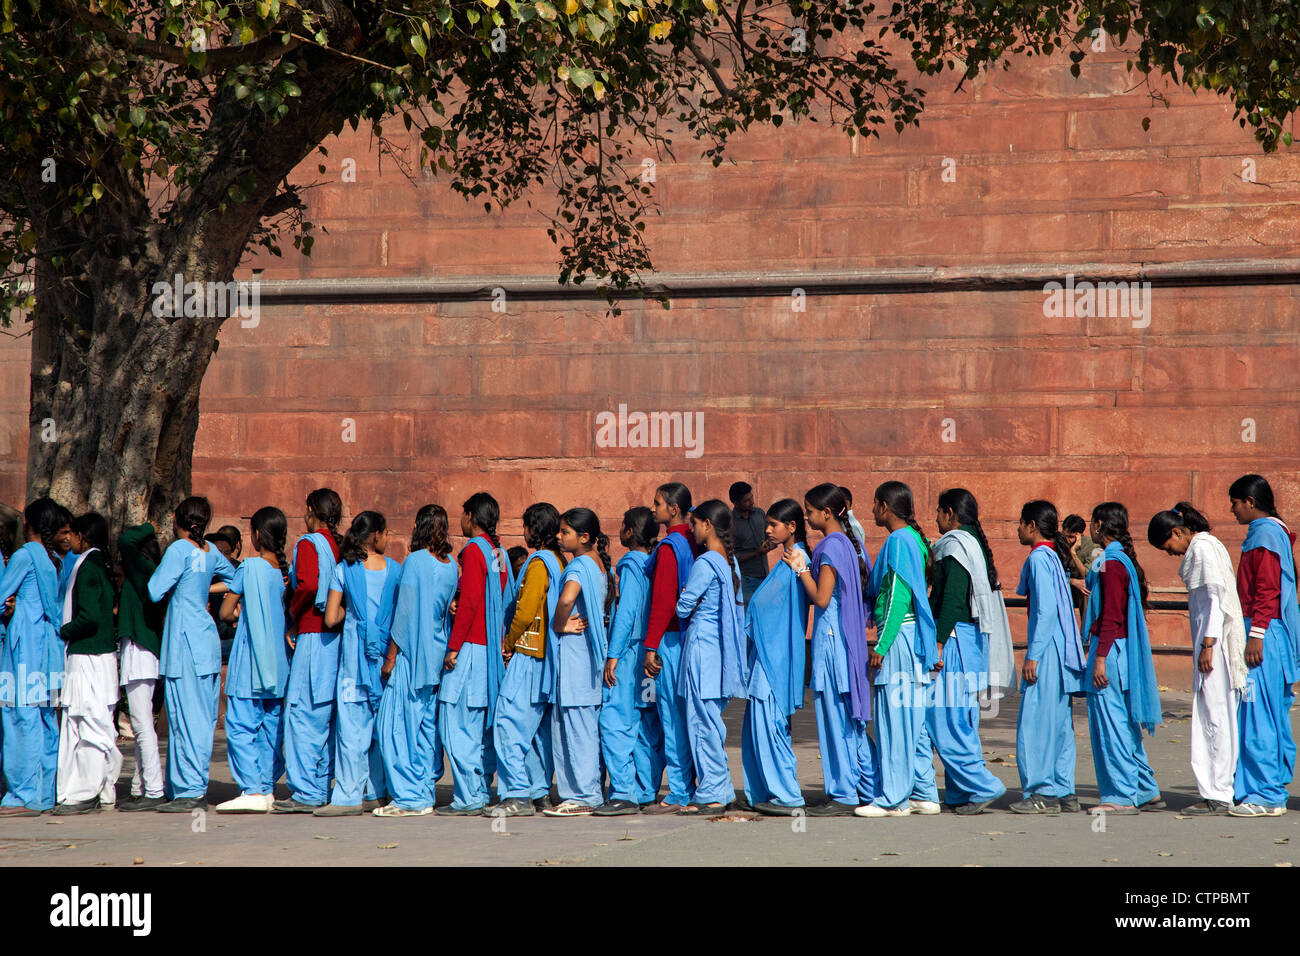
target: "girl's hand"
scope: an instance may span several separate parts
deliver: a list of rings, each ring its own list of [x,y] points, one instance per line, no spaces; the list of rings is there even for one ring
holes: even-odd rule
[[[448,606],[448,612],[450,616],[454,617],[456,613],[458,604],[458,596],[455,596],[450,602]]]
[[[387,682],[395,666],[395,660],[386,658],[381,668],[381,679]]]
[[[1090,592],[1086,585],[1085,581],[1082,579],[1071,579],[1070,582],[1071,586],[1075,588],[1085,596],[1090,595]]]
[[[644,671],[647,677],[652,678],[656,678],[662,669],[662,664],[656,652],[656,651],[647,649],[645,653]]]
[[[1261,665],[1263,661],[1263,642],[1261,638],[1250,637],[1246,642],[1245,659],[1248,667],[1257,667]]]
[[[566,621],[563,628],[560,631],[561,634],[579,634],[584,632],[587,625],[585,619],[576,615],[572,615]]]
[[[1108,687],[1109,682],[1106,673],[1106,669],[1105,658],[1099,656],[1095,661],[1092,674],[1092,678],[1095,688],[1102,689]]]
[[[1025,682],[1032,685],[1037,682],[1037,662],[1026,658],[1024,661],[1022,669],[1022,676]]]
[[[613,688],[617,683],[615,675],[616,667],[618,662],[616,658],[607,658],[604,667],[604,681],[607,686]]]
[[[296,634],[291,631],[286,631],[285,638],[286,642],[290,650],[296,650]]]
[[[875,670],[881,668],[884,658],[873,650],[869,656],[869,668]]]
[[[785,563],[797,574],[801,573],[807,566],[806,560],[802,552],[798,549],[793,548],[786,551],[782,556],[781,560]]]
[[[502,650],[502,654],[504,663],[508,664],[511,658],[513,657],[514,651],[503,646]]]
[[[941,671],[943,667],[943,646],[939,644],[938,659],[933,668],[935,672]]]
[[[444,659],[444,669],[448,671],[454,670],[457,661],[458,651],[448,651]]]
[[[1199,654],[1197,663],[1198,671],[1202,674],[1210,674],[1213,670],[1213,657],[1214,645],[1207,646],[1203,644],[1202,648]]]

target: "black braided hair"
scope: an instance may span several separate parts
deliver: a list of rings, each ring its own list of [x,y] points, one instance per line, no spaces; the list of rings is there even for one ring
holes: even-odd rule
[[[861,591],[865,601],[869,591],[869,583],[866,561],[862,545],[857,539],[848,521],[848,502],[841,487],[832,483],[821,483],[809,490],[805,495],[805,502],[818,510],[826,509],[830,510],[841,530],[851,542],[858,557]]]
[[[499,505],[496,500],[491,494],[484,492],[476,492],[462,504],[464,512],[469,515],[472,523],[483,531],[496,549],[500,549],[500,541],[496,530],[500,515]]]
[[[320,488],[313,491],[307,496],[306,503],[309,509],[329,530],[332,538],[337,542],[340,537],[338,527],[342,519],[342,504],[340,496],[330,488]]]
[[[955,488],[942,492],[938,499],[938,507],[952,512],[959,524],[973,528],[986,562],[986,569],[991,589],[995,591],[1001,590],[1000,580],[995,567],[992,553],[979,520],[977,501],[971,492],[962,488]]]
[[[692,514],[693,518],[699,521],[708,521],[713,527],[724,547],[726,558],[733,582],[734,596],[739,596],[741,592],[740,579],[736,572],[734,558],[734,548],[731,528],[732,516],[731,508],[719,499],[709,499],[696,506]]]
[[[1056,553],[1068,577],[1072,564],[1071,557],[1072,553],[1068,538],[1060,529],[1058,511],[1050,501],[1038,499],[1028,502],[1021,508],[1020,521],[1034,526],[1045,540],[1051,542]]]
[[[1151,518],[1148,528],[1148,541],[1154,548],[1163,548],[1170,538],[1174,529],[1180,527],[1186,528],[1191,534],[1211,531],[1211,525],[1201,512],[1188,502],[1180,501],[1172,509],[1161,511]]]
[[[205,539],[206,529],[211,520],[211,507],[207,498],[200,496],[191,496],[180,502],[175,511],[176,524],[190,535],[192,541],[201,548]]]
[[[607,616],[613,603],[614,593],[614,582],[608,549],[609,537],[601,531],[598,517],[591,509],[580,507],[567,510],[560,518],[561,523],[566,524],[580,536],[587,535],[593,543],[605,571],[607,585],[604,606],[604,610]]]
[[[635,547],[650,551],[656,546],[658,537],[658,524],[655,520],[653,510],[644,506],[637,506],[626,511],[623,518],[623,525],[630,530]]]
[[[292,594],[289,578],[289,568],[284,552],[287,536],[287,520],[283,510],[273,506],[266,506],[257,510],[250,519],[254,537],[253,546],[259,551],[269,551],[275,554],[285,587],[284,601],[287,607]]]
[[[1146,608],[1148,600],[1148,590],[1145,573],[1135,554],[1129,530],[1127,509],[1120,502],[1103,502],[1093,509],[1092,520],[1098,522],[1100,534],[1118,542],[1132,563],[1137,573],[1142,606]]]
[[[24,523],[29,530],[38,535],[56,569],[61,568],[62,562],[54,546],[55,536],[64,525],[69,523],[64,517],[65,509],[48,497],[34,499],[24,510]]]
[[[885,481],[875,491],[875,500],[881,502],[895,515],[916,531],[922,543],[923,560],[927,582],[932,577],[933,557],[926,537],[914,514],[913,496],[909,486],[899,481]]]
[[[545,549],[554,552],[562,567],[566,562],[559,543],[558,534],[561,518],[557,508],[548,502],[539,502],[531,505],[526,509],[522,516],[526,544],[535,550]]]
[[[366,544],[372,535],[386,530],[386,519],[381,513],[371,510],[366,510],[357,514],[354,518],[340,548],[341,560],[350,564],[364,561],[367,556]]]

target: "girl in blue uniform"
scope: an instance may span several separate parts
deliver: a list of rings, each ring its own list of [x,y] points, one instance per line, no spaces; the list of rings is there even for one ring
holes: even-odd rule
[[[773,815],[790,815],[805,803],[797,779],[797,764],[790,737],[790,716],[803,705],[805,648],[810,598],[784,555],[798,551],[806,562],[810,560],[803,512],[798,502],[787,498],[773,503],[766,513],[766,538],[784,556],[752,594],[746,609],[749,677],[741,746],[745,798],[756,810]]]
[[[61,507],[46,497],[31,502],[24,511],[25,544],[13,554],[0,577],[0,607],[11,598],[15,599],[13,615],[0,642],[0,740],[4,787],[0,816],[35,816],[55,806],[59,731],[53,696],[63,670],[63,643],[58,633],[63,614],[58,595],[58,568],[54,537],[65,523]]]
[[[824,534],[808,563],[797,551],[788,551],[783,560],[797,573],[813,609],[812,660],[811,686],[813,690],[826,800],[807,809],[812,816],[844,816],[874,799],[877,792],[877,761],[874,741],[867,735],[866,724],[872,713],[871,692],[867,664],[869,654],[865,629],[870,618],[863,597],[871,567],[862,544],[848,523],[848,502],[839,486],[824,482],[807,491],[803,503],[809,527]]]
[[[662,729],[648,678],[644,678],[644,640],[649,608],[650,584],[647,571],[651,552],[657,544],[658,524],[650,507],[636,507],[625,512],[619,539],[628,552],[617,563],[617,606],[612,619],[609,648],[604,671],[605,690],[600,718],[601,751],[609,778],[608,801],[594,812],[597,817],[637,813],[642,805],[654,804],[665,766]]]
[[[873,504],[874,522],[890,532],[873,568],[872,591],[876,596],[875,617],[878,639],[870,658],[873,680],[875,732],[879,755],[879,789],[874,802],[857,808],[855,814],[866,817],[904,816],[914,812],[930,815],[940,813],[930,737],[926,727],[929,682],[939,660],[934,620],[926,593],[931,559],[929,547],[915,519],[911,489],[903,482],[889,481],[876,488]]]
[[[290,798],[274,802],[275,813],[309,813],[328,801],[334,749],[333,727],[339,663],[340,629],[325,626],[324,618],[331,578],[338,559],[342,534],[337,528],[342,519],[342,502],[337,493],[328,488],[317,489],[308,494],[304,518],[308,533],[297,541],[290,570],[291,599],[289,613],[296,636],[290,640],[293,653],[284,706],[283,724],[285,771]]]
[[[676,608],[679,619],[687,622],[683,641],[680,692],[686,704],[687,731],[697,778],[694,800],[679,814],[720,814],[735,797],[725,748],[726,728],[721,716],[730,698],[744,696],[747,678],[740,574],[735,570],[731,534],[731,508],[716,498],[698,504],[690,514],[691,530],[697,544],[704,549],[694,563]]]
[[[402,563],[390,640],[381,674],[386,680],[377,717],[376,732],[391,802],[373,810],[374,816],[391,817],[429,814],[434,807],[434,785],[443,773],[441,740],[437,725],[438,694],[449,631],[449,606],[456,590],[457,569],[450,556],[448,515],[440,505],[428,504],[419,509],[411,539],[411,551]]]
[[[376,511],[363,511],[354,518],[341,548],[341,560],[333,571],[325,616],[327,627],[343,623],[338,681],[335,738],[334,782],[330,803],[314,811],[317,816],[359,815],[368,801],[373,809],[386,794],[384,771],[375,737],[375,719],[382,693],[381,668],[389,643],[401,566],[384,555],[387,543],[386,518]]]
[[[547,816],[584,816],[603,803],[601,792],[599,717],[608,642],[606,620],[614,597],[607,536],[601,532],[597,516],[588,508],[573,508],[561,515],[559,543],[572,557],[564,572],[552,626],[558,635],[552,721],[553,754],[560,805],[543,811]]]
[[[1072,550],[1058,523],[1058,512],[1050,502],[1036,499],[1023,505],[1018,530],[1019,542],[1031,549],[1021,571],[1017,594],[1027,597],[1028,613],[1027,648],[1022,669],[1021,700],[1017,723],[1017,762],[1023,798],[1008,807],[1012,812],[1053,814],[1080,810],[1075,790],[1076,749],[1070,697],[1083,693],[1086,657],[1073,608],[1073,599],[1067,576]]]
[[[553,773],[551,711],[559,637],[553,626],[553,612],[560,598],[561,577],[567,560],[559,543],[560,514],[552,504],[541,502],[529,506],[521,517],[527,545],[535,550],[521,569],[522,576],[504,645],[506,668],[497,699],[492,737],[497,758],[498,790],[501,800],[499,811],[506,816],[531,816],[539,809],[547,809]],[[542,632],[541,656],[515,645],[527,630],[540,625]]]
[[[1130,815],[1142,809],[1160,809],[1165,807],[1142,741],[1143,728],[1150,734],[1161,720],[1161,708],[1144,613],[1147,596],[1146,578],[1133,550],[1126,507],[1116,502],[1105,502],[1093,509],[1090,535],[1104,550],[1085,580],[1089,593],[1084,631],[1090,635],[1086,686],[1090,736],[1101,803],[1091,811]]]
[[[173,520],[174,539],[148,583],[150,601],[159,602],[171,594],[166,613],[160,660],[169,731],[164,793],[170,800],[157,808],[158,812],[186,812],[205,808],[218,708],[221,649],[216,627],[208,608],[210,588],[214,580],[223,586],[232,580],[235,569],[218,549],[203,538],[212,514],[207,498],[190,496],[178,505]]]
[[[287,518],[279,508],[265,507],[255,512],[250,521],[251,541],[256,553],[239,563],[221,607],[221,619],[237,624],[226,675],[226,729],[229,766],[241,795],[216,807],[218,813],[267,813],[273,808],[273,785],[283,771],[283,700],[289,677],[286,631],[286,608],[290,574],[284,553],[287,531]]]

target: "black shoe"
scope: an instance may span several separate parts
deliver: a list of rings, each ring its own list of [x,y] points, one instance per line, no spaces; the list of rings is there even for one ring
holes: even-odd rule
[[[754,805],[754,810],[764,815],[775,816],[791,817],[797,814],[803,814],[807,813],[807,808],[803,806],[796,807],[786,806],[770,802],[760,802]]]
[[[489,815],[510,817],[517,816],[534,816],[536,811],[532,802],[526,798],[505,798],[498,806],[493,808]]]
[[[101,809],[99,798],[95,797],[85,801],[60,803],[55,806],[52,812],[53,816],[76,815],[97,812]]]
[[[1014,813],[1027,814],[1058,814],[1062,811],[1059,799],[1053,797],[1049,798],[1036,794],[1031,794],[1020,801],[1010,804],[1007,809]]]
[[[1137,806],[1140,811],[1150,811],[1163,810],[1167,808],[1167,803],[1159,793],[1157,796],[1146,802]]]
[[[301,802],[294,798],[275,800],[272,807],[272,813],[283,814],[312,814],[320,805],[314,805]]]
[[[849,816],[853,815],[855,806],[833,800],[829,800],[823,803],[814,805],[806,808],[805,812],[807,816],[814,817]]]
[[[1230,804],[1224,802],[1212,800],[1203,800],[1203,801],[1183,809],[1181,812],[1186,815],[1228,815],[1230,808]]]
[[[639,814],[641,809],[638,804],[632,801],[617,799],[612,799],[591,811],[593,816],[611,816]]]
[[[470,808],[456,808],[450,805],[435,809],[435,814],[443,816],[479,816],[484,815],[484,808],[481,806]]]
[[[543,812],[549,809],[553,809],[555,805],[549,795],[542,797],[533,799],[532,803],[536,812]]]
[[[123,812],[135,812],[156,810],[167,802],[163,796],[155,797],[139,796],[122,800],[117,803],[117,810]]]
[[[170,813],[185,813],[197,810],[207,810],[206,798],[177,798],[157,806],[157,812]]]
[[[988,801],[970,802],[954,806],[951,811],[958,815],[975,815],[983,813],[994,801],[989,799]]]
[[[754,807],[743,794],[738,794],[735,798],[727,807],[728,812],[734,811],[743,812],[754,812]]]
[[[1062,813],[1076,813],[1081,812],[1080,802],[1076,794],[1069,794],[1059,799],[1060,809]]]

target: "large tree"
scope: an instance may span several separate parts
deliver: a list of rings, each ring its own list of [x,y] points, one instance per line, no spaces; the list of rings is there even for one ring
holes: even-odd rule
[[[189,488],[200,386],[229,303],[190,308],[155,294],[156,282],[226,283],[244,256],[262,246],[278,254],[282,237],[307,254],[314,238],[300,189],[288,178],[329,136],[364,123],[386,144],[384,126],[399,123],[421,136],[418,158],[461,193],[500,207],[539,187],[556,197],[549,233],[557,245],[562,281],[594,279],[614,295],[636,286],[651,264],[641,233],[653,200],[633,156],[670,151],[675,134],[720,164],[732,133],[815,116],[864,137],[918,123],[925,99],[918,82],[947,71],[958,84],[1011,57],[1070,51],[1076,72],[1098,30],[1134,47],[1131,64],[1142,74],[1228,95],[1265,150],[1275,149],[1296,103],[1300,33],[1291,3],[939,0],[876,6],[856,0],[240,0],[0,0],[0,263],[5,269],[0,315],[22,314],[33,330],[28,492],[103,512],[115,526],[148,518],[159,524]]]

